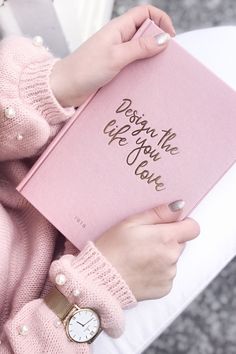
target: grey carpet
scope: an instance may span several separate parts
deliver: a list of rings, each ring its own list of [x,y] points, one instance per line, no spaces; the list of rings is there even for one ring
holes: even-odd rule
[[[230,263],[210,285],[182,314],[143,354],[236,354],[236,259]],[[177,33],[207,27],[231,24],[236,25],[236,0],[161,0],[157,1],[148,1],[166,11],[172,17]],[[146,1],[133,1],[117,0],[115,3],[113,16],[120,15],[129,8]]]

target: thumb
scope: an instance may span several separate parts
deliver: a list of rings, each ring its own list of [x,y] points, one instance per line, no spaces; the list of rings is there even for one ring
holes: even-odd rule
[[[118,62],[117,64],[121,69],[130,63],[136,60],[151,57],[159,53],[165,49],[171,37],[168,33],[163,32],[163,33],[156,35],[157,36],[142,37],[125,42],[121,44],[117,45],[116,59]]]
[[[185,203],[183,200],[177,200],[169,204],[162,204],[158,206],[140,213],[139,213],[127,218],[126,220],[129,224],[142,225],[146,225],[164,223],[169,223],[177,221],[180,217],[184,207]]]

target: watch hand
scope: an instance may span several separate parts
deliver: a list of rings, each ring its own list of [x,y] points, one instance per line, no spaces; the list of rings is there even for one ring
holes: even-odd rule
[[[84,324],[80,323],[79,321],[75,321],[78,323],[82,326],[84,327]]]
[[[87,322],[82,326],[88,325],[86,324],[88,323],[94,318],[92,318]]]

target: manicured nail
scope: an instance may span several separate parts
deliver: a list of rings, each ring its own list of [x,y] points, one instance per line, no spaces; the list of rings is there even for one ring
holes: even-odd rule
[[[162,33],[160,34],[159,34],[155,36],[154,37],[158,45],[161,46],[167,43],[170,39],[171,38],[169,34],[167,33]]]
[[[175,201],[169,204],[168,206],[172,212],[178,211],[184,208],[185,204],[186,203],[182,200],[179,200]]]

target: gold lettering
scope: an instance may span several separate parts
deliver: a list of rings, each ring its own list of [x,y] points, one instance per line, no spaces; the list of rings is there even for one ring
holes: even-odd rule
[[[124,137],[120,137],[119,134],[123,134],[129,130],[130,129],[130,125],[126,125],[117,130],[115,129],[118,128],[119,128],[117,124],[116,127],[117,128],[110,129],[110,127],[116,124],[116,121],[117,120],[111,120],[105,127],[103,131],[105,135],[106,134],[108,134],[108,136],[112,138],[110,140],[108,143],[109,146],[114,140],[118,140],[118,142],[119,146],[123,146],[128,144],[127,139]]]
[[[147,162],[149,161],[145,160],[141,162],[135,170],[135,175],[139,176],[141,180],[142,179],[143,180],[147,179],[147,182],[148,184],[153,183],[155,184],[155,190],[159,192],[165,189],[164,185],[165,184],[161,182],[157,182],[161,179],[161,175],[157,176],[152,179],[153,175],[154,176],[153,172],[150,176],[150,172],[147,170],[141,170],[141,168],[146,166],[149,163]]]

